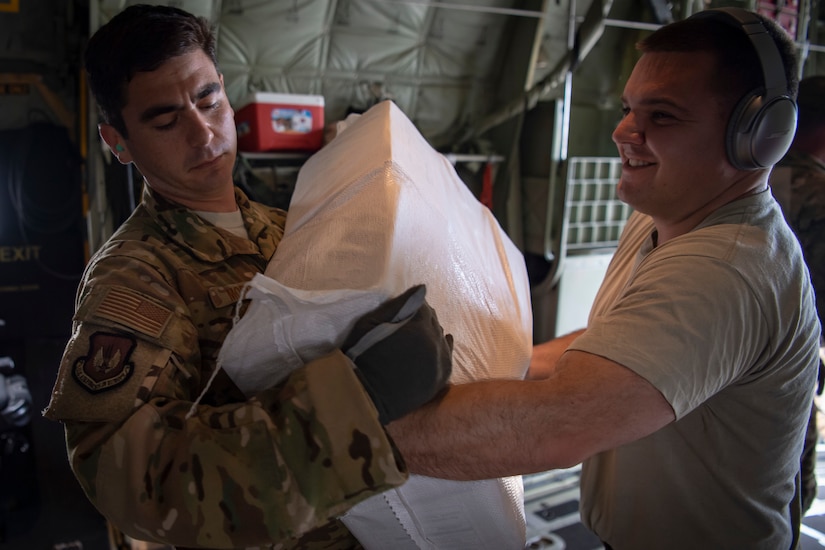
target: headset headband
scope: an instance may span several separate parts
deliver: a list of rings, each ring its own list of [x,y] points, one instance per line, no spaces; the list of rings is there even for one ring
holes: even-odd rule
[[[732,7],[706,9],[691,16],[693,18],[714,18],[729,24],[744,31],[753,45],[759,59],[762,71],[765,90],[765,99],[769,100],[776,97],[788,95],[788,88],[783,63],[774,40],[758,17],[748,10]]]

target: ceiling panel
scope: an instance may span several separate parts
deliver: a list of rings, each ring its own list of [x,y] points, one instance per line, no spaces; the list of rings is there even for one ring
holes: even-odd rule
[[[465,134],[472,121],[481,119],[499,105],[522,95],[527,81],[511,82],[514,77],[521,80],[535,57],[530,54],[530,44],[541,38],[541,32],[524,31],[551,22],[542,20],[543,9],[553,10],[552,25],[558,30],[560,14],[566,14],[568,3],[545,0],[479,0],[474,2],[411,0],[168,0],[162,3],[178,6],[211,19],[218,29],[218,59],[232,105],[238,109],[252,92],[271,92],[324,95],[328,123],[343,118],[349,110],[363,110],[384,99],[393,99],[436,148],[447,149]],[[99,0],[99,24],[123,8],[141,0]],[[553,49],[566,48],[566,42],[553,33]],[[543,52],[543,60],[562,58],[563,52]],[[526,34],[514,42],[513,32]],[[527,45],[513,49],[513,42]]]
[[[513,14],[495,10],[513,10],[519,2],[508,0],[490,0],[468,4],[441,2],[373,0],[277,0],[269,2],[235,0],[222,3],[219,12],[219,63],[224,72],[230,101],[237,106],[252,92],[263,91],[325,95],[327,121],[341,119],[349,109],[362,110],[383,99],[392,98],[435,146],[445,148],[455,140],[466,121],[491,109],[499,71],[502,46],[512,25]]]

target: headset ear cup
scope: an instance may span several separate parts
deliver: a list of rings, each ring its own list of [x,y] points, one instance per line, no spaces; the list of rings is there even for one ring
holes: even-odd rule
[[[740,170],[751,170],[755,168],[750,152],[750,136],[748,129],[760,106],[760,97],[750,92],[742,98],[734,108],[728,123],[726,134],[726,149],[729,162],[736,168]]]
[[[795,135],[797,120],[797,107],[795,102],[786,96],[782,96],[773,99],[763,106],[756,121],[753,133],[752,156],[758,167],[769,167],[780,161],[787,152],[791,145]]]
[[[762,96],[752,93],[744,97],[734,109],[727,128],[726,143],[728,158],[733,166],[741,170],[754,170],[769,167],[781,160],[791,145],[796,130],[797,110],[795,102],[786,96],[778,96],[765,103]]]

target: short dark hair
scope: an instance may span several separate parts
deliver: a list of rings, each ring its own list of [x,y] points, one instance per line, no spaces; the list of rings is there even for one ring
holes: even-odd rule
[[[90,89],[97,102],[102,121],[111,125],[126,138],[128,134],[122,115],[122,109],[127,102],[126,93],[127,86],[137,72],[151,72],[170,59],[200,49],[210,58],[217,69],[215,36],[209,21],[177,8],[160,5],[137,4],[127,7],[96,31],[87,44],[85,55],[85,65]]]
[[[643,53],[654,52],[710,52],[717,60],[717,73],[714,79],[721,99],[733,105],[741,97],[752,90],[765,88],[764,76],[757,52],[744,31],[735,32],[733,26],[721,17],[690,17],[662,27],[640,41],[636,48]],[[785,30],[772,20],[758,13],[753,13],[762,23],[776,45],[783,64],[787,86],[787,95],[792,99],[796,98],[798,86],[798,62],[795,44]]]

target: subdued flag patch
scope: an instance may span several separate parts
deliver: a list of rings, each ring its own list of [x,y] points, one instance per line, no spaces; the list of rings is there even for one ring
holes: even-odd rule
[[[160,337],[172,314],[171,310],[160,305],[131,290],[122,288],[110,288],[96,310],[96,315],[121,324],[147,335],[154,337]]]

